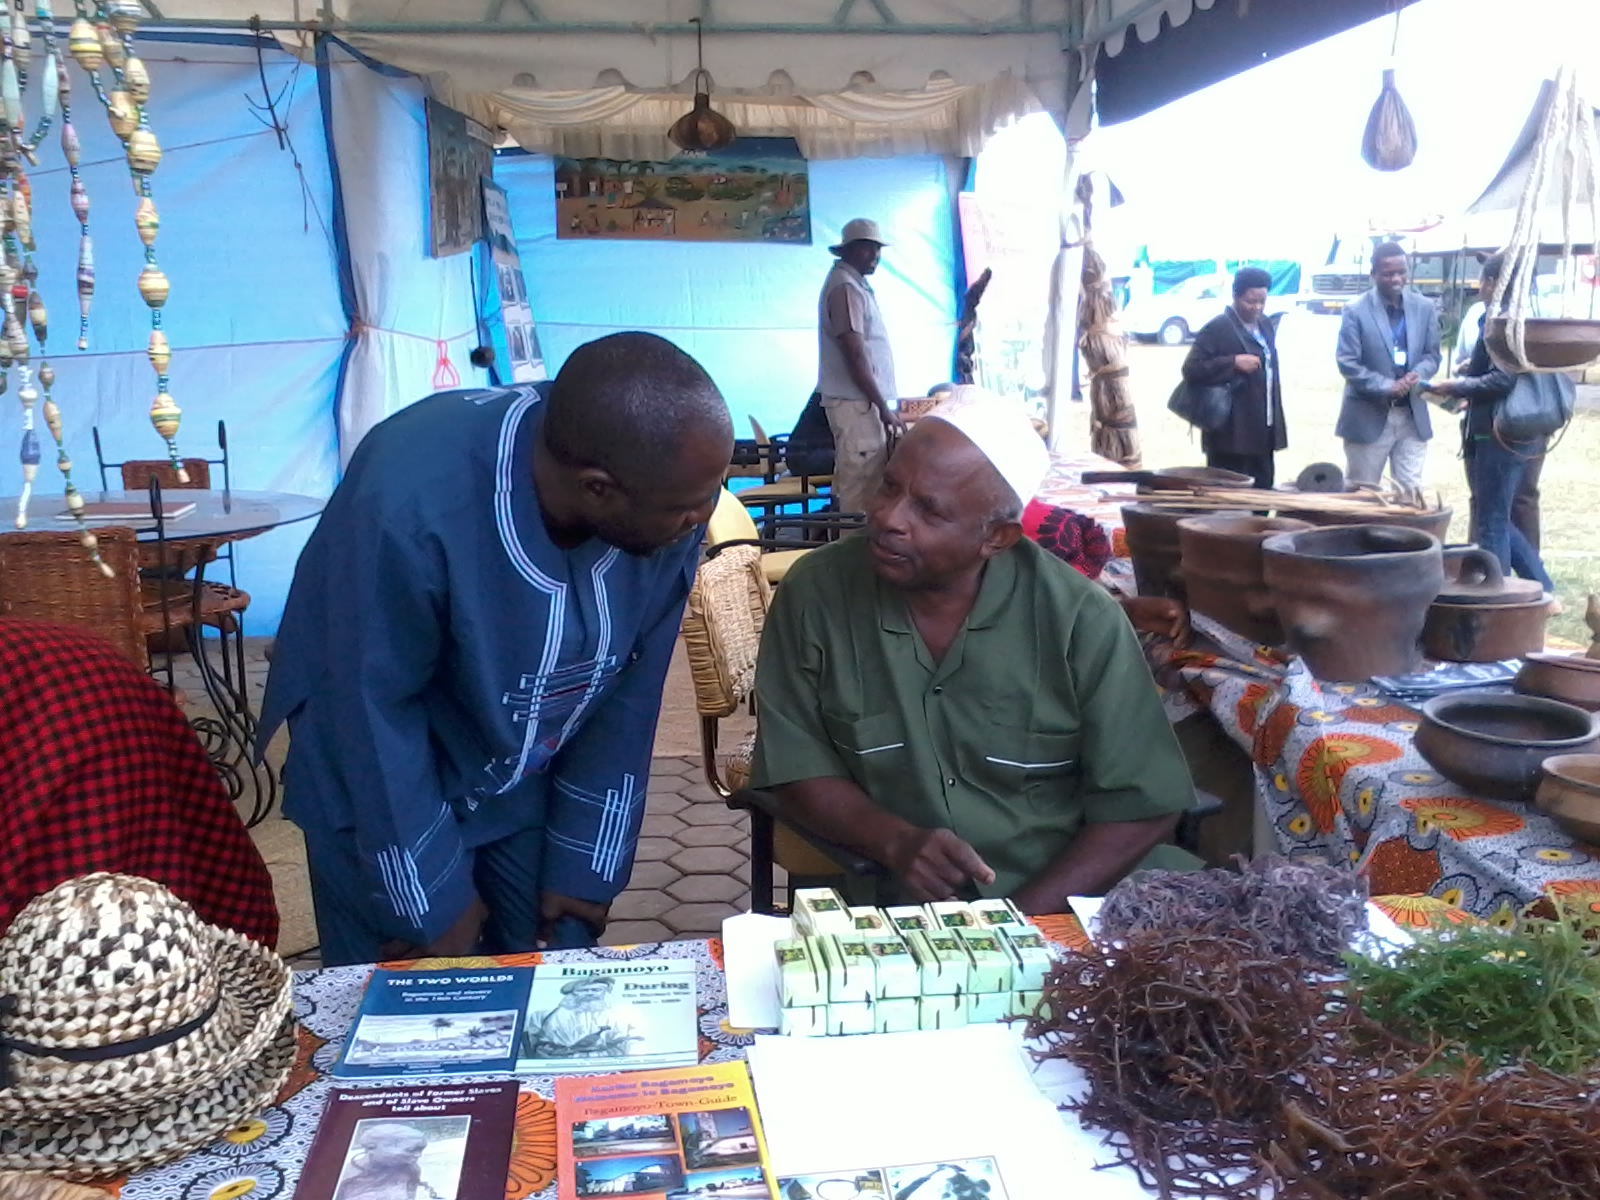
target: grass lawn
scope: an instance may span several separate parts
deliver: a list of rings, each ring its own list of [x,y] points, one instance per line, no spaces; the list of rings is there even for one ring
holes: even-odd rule
[[[1581,412],[1544,466],[1541,484],[1544,559],[1567,611],[1550,622],[1550,637],[1587,645],[1590,636],[1582,621],[1587,594],[1600,592],[1600,412]],[[1279,333],[1289,445],[1277,458],[1278,479],[1291,481],[1307,464],[1323,461],[1344,465],[1343,445],[1333,434],[1343,385],[1333,361],[1339,318],[1295,313],[1286,317]],[[1130,374],[1147,468],[1203,464],[1198,434],[1166,410],[1166,400],[1178,381],[1185,350],[1135,344],[1129,351]],[[1452,541],[1467,540],[1467,491],[1460,457],[1457,419],[1437,409],[1425,474],[1427,489],[1453,508]],[[1087,447],[1087,405],[1069,405],[1063,417],[1071,433],[1063,445]]]

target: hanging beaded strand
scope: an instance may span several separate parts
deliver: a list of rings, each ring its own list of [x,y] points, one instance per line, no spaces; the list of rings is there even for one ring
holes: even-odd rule
[[[152,330],[147,353],[156,377],[157,394],[150,407],[150,422],[166,443],[172,468],[180,483],[190,482],[175,441],[182,413],[169,391],[170,346],[162,328],[162,310],[170,292],[170,283],[157,263],[154,246],[160,228],[149,178],[161,160],[161,148],[148,123],[146,105],[150,88],[149,75],[134,49],[134,34],[143,13],[134,0],[120,0],[96,6],[97,24],[90,24],[84,0],[76,0],[78,16],[68,37],[74,56],[87,72],[114,131],[125,144],[128,164],[139,200],[135,225],[145,249],[145,264],[138,279],[138,290],[151,311]],[[112,88],[107,91],[98,72],[102,64],[112,69]],[[92,291],[92,256],[87,262]],[[80,298],[84,264],[80,259]]]

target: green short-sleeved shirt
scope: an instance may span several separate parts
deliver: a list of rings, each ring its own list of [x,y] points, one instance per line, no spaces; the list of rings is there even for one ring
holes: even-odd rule
[[[1084,823],[1147,819],[1183,811],[1193,805],[1193,786],[1134,631],[1111,595],[1027,539],[989,562],[972,612],[941,663],[935,665],[898,592],[880,581],[871,567],[866,538],[851,538],[811,552],[795,565],[777,591],[763,637],[756,681],[759,728],[752,783],[763,788],[819,777],[849,777],[887,810],[921,827],[948,827],[973,846],[997,873],[983,894],[999,896],[1015,893],[1064,849]]]

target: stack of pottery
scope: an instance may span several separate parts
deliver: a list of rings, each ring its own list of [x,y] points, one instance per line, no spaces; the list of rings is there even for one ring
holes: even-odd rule
[[[1187,595],[1181,569],[1182,556],[1178,530],[1179,520],[1200,515],[1249,516],[1242,511],[1214,514],[1214,510],[1157,507],[1133,503],[1122,508],[1123,525],[1139,595],[1186,601]]]
[[[1474,546],[1449,548],[1445,551],[1447,583],[1429,610],[1423,634],[1423,649],[1428,658],[1459,662],[1498,662],[1543,650],[1549,606],[1540,583],[1504,577],[1496,557]]]
[[[1181,553],[1181,574],[1190,608],[1259,645],[1278,646],[1284,642],[1284,633],[1265,579],[1262,543],[1270,535],[1311,530],[1311,524],[1295,519],[1226,515],[1184,518],[1176,523]]]
[[[1353,683],[1373,676],[1408,674],[1422,665],[1420,639],[1429,607],[1444,585],[1443,551],[1438,538],[1419,530],[1385,524],[1319,528],[1271,535],[1262,542],[1265,580],[1289,650],[1302,657],[1317,680]]]

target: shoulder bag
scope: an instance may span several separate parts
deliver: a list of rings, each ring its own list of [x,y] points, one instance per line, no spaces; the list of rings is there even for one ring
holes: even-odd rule
[[[1190,424],[1205,432],[1212,432],[1226,425],[1231,417],[1234,384],[1220,385],[1193,385],[1185,380],[1180,382],[1171,394],[1167,406],[1169,410]]]
[[[1520,443],[1551,435],[1563,428],[1572,418],[1575,402],[1575,385],[1568,375],[1527,372],[1518,375],[1511,390],[1495,409],[1494,432],[1503,443]]]

